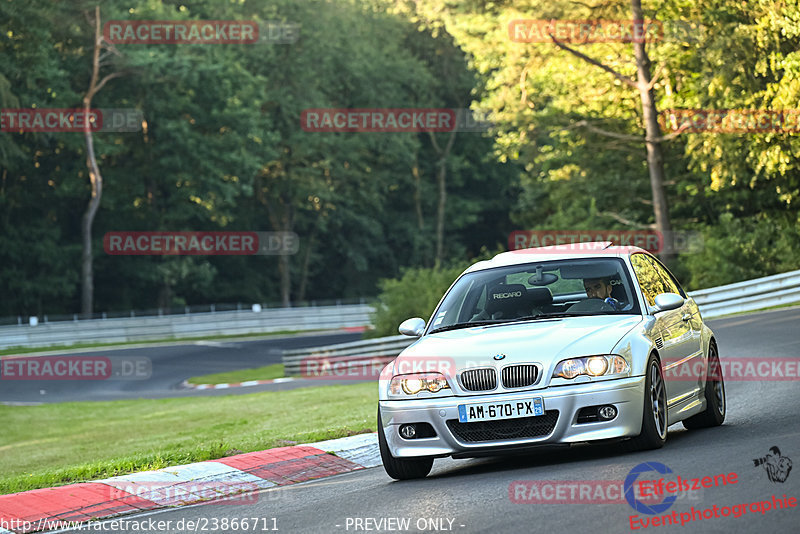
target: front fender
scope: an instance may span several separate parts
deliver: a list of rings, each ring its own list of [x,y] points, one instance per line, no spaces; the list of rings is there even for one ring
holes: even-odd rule
[[[644,321],[625,335],[615,346],[612,352],[623,356],[630,362],[631,368],[631,376],[640,376],[645,374],[648,359],[651,353],[658,350],[653,340],[661,333],[656,330],[656,322],[654,317],[650,316],[645,316]]]

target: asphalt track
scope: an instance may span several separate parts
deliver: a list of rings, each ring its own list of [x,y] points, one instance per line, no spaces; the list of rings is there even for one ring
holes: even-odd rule
[[[79,350],[68,352],[70,356],[104,356],[112,362],[112,368],[122,367],[122,362],[144,362],[148,364],[149,377],[142,379],[132,372],[129,378],[97,380],[0,380],[0,402],[25,404],[76,401],[98,401],[128,399],[241,394],[288,389],[328,383],[320,380],[304,380],[230,389],[210,390],[187,389],[181,386],[182,381],[194,376],[258,367],[281,362],[281,351],[355,341],[362,336],[357,333],[328,333],[289,337],[270,337],[257,340],[191,341],[154,346],[131,348]]]
[[[264,526],[286,533],[390,532],[438,532],[480,533],[632,532],[630,517],[644,518],[627,503],[595,504],[536,504],[511,502],[509,490],[519,480],[558,481],[623,480],[634,467],[644,462],[660,462],[685,479],[735,472],[739,477],[735,484],[705,489],[677,502],[666,512],[691,513],[691,508],[729,507],[783,496],[800,498],[800,466],[782,483],[770,482],[763,467],[755,467],[752,459],[764,456],[772,446],[778,446],[784,456],[800,463],[800,422],[797,415],[800,393],[797,381],[739,381],[727,383],[728,414],[723,427],[686,432],[680,424],[672,426],[664,449],[626,454],[613,445],[575,447],[571,449],[507,457],[466,460],[437,459],[432,474],[425,480],[394,482],[378,467],[311,482],[262,491],[254,504],[208,504],[127,516],[123,519],[140,523],[115,524],[114,532],[269,532]],[[719,342],[721,358],[800,356],[800,309],[796,308],[710,321]],[[639,527],[638,532],[798,532],[800,507],[761,512],[748,510],[745,515],[696,520],[683,525]],[[250,518],[247,529],[232,527],[230,520]],[[386,521],[390,518],[408,519],[408,525]]]

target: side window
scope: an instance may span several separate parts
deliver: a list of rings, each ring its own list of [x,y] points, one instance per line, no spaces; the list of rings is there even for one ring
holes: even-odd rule
[[[655,297],[659,294],[672,291],[664,282],[652,263],[644,254],[639,253],[631,256],[632,265],[640,286],[648,305],[655,306]]]
[[[669,292],[675,293],[685,298],[686,296],[680,285],[671,273],[659,262],[652,257],[648,257],[648,259],[652,264],[664,282],[665,285],[670,288]]]

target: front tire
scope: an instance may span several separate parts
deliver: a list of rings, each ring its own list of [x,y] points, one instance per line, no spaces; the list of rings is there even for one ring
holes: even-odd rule
[[[641,430],[639,436],[629,439],[626,446],[630,450],[651,450],[663,447],[666,441],[668,422],[668,416],[666,396],[666,387],[660,361],[653,352],[649,357],[646,369],[645,394],[643,404],[643,414]]]
[[[378,437],[380,454],[385,471],[392,478],[398,480],[406,480],[424,478],[428,475],[432,468],[434,459],[431,457],[407,458],[397,458],[393,457],[388,447],[381,418],[380,407],[378,410]]]
[[[704,392],[706,403],[706,410],[683,421],[683,426],[688,429],[695,429],[719,426],[723,423],[726,413],[726,400],[723,375],[718,356],[716,345],[712,342],[709,347],[708,370]]]

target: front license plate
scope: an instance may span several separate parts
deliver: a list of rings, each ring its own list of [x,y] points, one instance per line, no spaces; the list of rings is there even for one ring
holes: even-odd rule
[[[535,397],[530,399],[524,399],[519,401],[505,402],[492,402],[462,405],[458,405],[459,417],[459,421],[463,423],[469,422],[498,420],[527,417],[538,416],[544,415],[544,406],[542,397]]]

